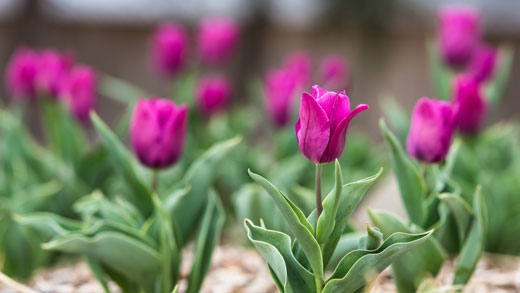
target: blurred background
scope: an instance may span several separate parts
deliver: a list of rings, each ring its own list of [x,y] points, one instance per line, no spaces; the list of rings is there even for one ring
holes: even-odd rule
[[[147,58],[148,40],[158,22],[172,20],[185,24],[193,35],[198,21],[207,15],[224,15],[236,19],[242,26],[241,48],[227,69],[234,80],[236,100],[246,99],[247,87],[251,80],[262,77],[267,70],[277,65],[292,50],[305,50],[313,56],[315,69],[322,56],[333,53],[345,56],[350,64],[351,88],[348,93],[354,104],[365,103],[372,105],[374,109],[360,116],[361,121],[352,126],[371,130],[370,135],[378,139],[377,120],[382,115],[378,105],[381,97],[394,96],[408,112],[420,96],[434,96],[424,41],[435,34],[436,9],[443,4],[461,2],[451,1],[374,0],[370,1],[338,0],[192,0],[186,1],[164,0],[0,0],[0,67],[4,69],[13,50],[21,45],[39,48],[53,48],[74,53],[78,61],[89,64],[97,70],[126,80],[157,96],[168,96],[171,92],[170,81],[162,79],[152,72]],[[486,40],[494,45],[498,41],[511,43],[517,56],[520,39],[520,2],[503,0],[482,1],[462,1],[479,7],[482,11]],[[515,109],[520,109],[520,83],[510,82],[499,113],[501,118],[515,117]],[[118,106],[102,96],[97,110],[110,121]],[[520,58],[515,58],[510,80],[519,80]],[[5,86],[1,87],[2,99],[6,99]],[[2,69],[2,80],[6,80]]]

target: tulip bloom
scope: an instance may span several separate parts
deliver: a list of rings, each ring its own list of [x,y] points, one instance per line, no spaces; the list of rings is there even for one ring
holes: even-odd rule
[[[418,160],[428,163],[438,163],[444,161],[450,148],[454,131],[456,124],[456,112],[450,103],[443,101],[436,100],[423,97],[418,101],[413,110],[410,129],[407,141],[407,150],[410,155]]]
[[[232,56],[236,49],[238,44],[240,32],[238,25],[231,19],[221,18],[209,18],[201,21],[198,33],[198,47],[200,56],[203,62],[210,64],[217,64],[225,62]]]
[[[459,131],[465,134],[470,134],[479,130],[485,119],[487,112],[487,107],[488,105],[486,100],[482,95],[480,89],[480,84],[470,75],[462,75],[455,78],[454,93],[454,102],[458,108],[458,127]]]
[[[476,51],[471,60],[469,64],[469,71],[478,82],[483,82],[489,79],[493,74],[495,69],[497,58],[497,53],[496,49],[488,46],[480,46]]]
[[[302,88],[308,86],[312,77],[312,61],[310,57],[307,53],[303,52],[293,52],[285,59],[284,63],[284,67],[294,76],[297,88]]]
[[[60,91],[60,98],[63,99],[68,106],[70,111],[79,121],[84,122],[89,121],[89,111],[95,108],[97,96],[96,94],[97,84],[97,74],[89,67],[84,65],[80,65],[73,68],[68,76],[63,80]]]
[[[182,26],[172,23],[164,23],[159,25],[152,37],[150,44],[151,58],[154,69],[160,74],[169,77],[180,71],[185,64],[188,50],[187,45],[188,42],[186,33]]]
[[[351,111],[349,98],[344,91],[339,93],[323,90],[317,85],[312,88],[312,95],[304,92],[302,96],[301,104],[299,114],[300,118],[295,127],[298,142],[301,153],[308,159],[317,164],[323,164],[331,162],[341,156],[345,145],[346,135],[352,118],[361,112],[368,109],[370,107],[364,104],[358,105],[355,109]]]
[[[30,48],[18,48],[13,54],[7,66],[6,73],[6,86],[9,93],[15,98],[24,98],[35,99],[37,95],[36,86],[36,80],[38,65],[38,54]]]
[[[198,83],[196,89],[196,94],[198,106],[200,110],[208,116],[223,108],[228,104],[231,97],[232,91],[232,86],[230,81],[227,77],[220,75],[216,76],[213,76],[201,78]]]
[[[337,89],[344,88],[348,85],[348,65],[346,61],[340,56],[331,55],[326,57],[325,57],[321,63],[321,81],[329,88]]]
[[[291,73],[284,69],[272,70],[267,74],[264,86],[264,100],[267,111],[273,122],[279,127],[285,126],[289,122],[291,114],[292,102],[294,97],[295,87],[295,80]]]
[[[461,66],[466,64],[470,59],[477,48],[480,37],[480,14],[474,9],[470,7],[453,6],[441,9],[438,17],[439,25],[440,49],[443,58],[446,63],[453,66]]]
[[[37,78],[37,86],[39,91],[52,95],[53,97],[57,97],[60,91],[60,87],[64,78],[66,78],[75,60],[70,56],[64,55],[52,50],[45,50],[40,54],[38,63]]]
[[[142,98],[138,102],[134,110],[130,128],[130,133],[131,143],[134,151],[141,163],[151,168],[157,169],[169,167],[178,161],[183,151],[187,126],[187,106],[184,105],[178,106],[170,100],[161,98],[156,98],[146,99]]]

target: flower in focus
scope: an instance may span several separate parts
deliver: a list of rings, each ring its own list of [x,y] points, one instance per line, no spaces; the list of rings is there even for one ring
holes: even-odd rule
[[[60,87],[60,97],[68,106],[70,111],[79,121],[84,122],[89,121],[89,111],[95,108],[97,96],[96,94],[97,84],[97,75],[90,67],[83,65],[79,65],[74,67],[66,78],[64,78]]]
[[[38,64],[38,54],[31,49],[23,47],[17,49],[13,54],[10,59],[6,69],[6,86],[9,93],[15,98],[24,98],[35,99],[37,95],[36,86],[36,80]]]
[[[409,134],[407,140],[407,150],[410,155],[420,161],[428,163],[438,163],[444,161],[450,148],[454,131],[456,124],[456,112],[453,106],[448,102],[422,97],[416,104],[413,110]]]
[[[295,127],[298,142],[301,153],[308,159],[317,164],[322,164],[331,162],[340,157],[343,151],[345,144],[346,136],[351,120],[359,113],[369,108],[369,106],[364,104],[359,105],[351,111],[349,99],[345,92],[336,92],[328,91],[321,89],[318,85],[312,87],[312,95],[304,92],[302,98],[299,114],[300,118]]]
[[[157,169],[169,167],[179,160],[184,148],[187,125],[187,106],[184,105],[178,106],[170,100],[161,98],[152,98],[148,99],[140,98],[133,112],[130,128],[130,133],[131,143],[134,151],[141,163],[151,168]]]
[[[230,81],[227,77],[220,75],[212,76],[201,78],[198,83],[196,89],[196,94],[198,106],[201,111],[207,115],[210,115],[223,108],[228,104],[231,97],[232,91],[232,86]]]
[[[266,77],[264,87],[264,100],[267,111],[273,121],[277,126],[282,127],[286,125],[290,120],[292,105],[295,89],[295,80],[292,74],[287,69],[278,69],[268,72]]]
[[[287,57],[284,62],[284,66],[294,77],[296,84],[296,88],[304,88],[310,83],[312,75],[312,62],[311,58],[307,53],[303,52],[294,52]]]
[[[495,48],[488,46],[480,46],[476,51],[473,56],[469,64],[469,71],[478,82],[483,82],[489,79],[493,74],[495,69],[497,58],[497,52]]]
[[[321,71],[321,80],[326,87],[336,90],[344,88],[348,85],[348,65],[346,61],[342,57],[334,55],[329,55],[322,60],[320,69]]]
[[[438,18],[439,24],[440,50],[443,58],[446,63],[452,66],[461,66],[467,64],[478,45],[480,34],[480,15],[477,10],[470,7],[458,6],[450,6],[440,10]]]
[[[39,57],[37,73],[37,86],[39,91],[49,94],[54,97],[57,97],[60,91],[60,86],[62,85],[62,81],[68,74],[73,65],[74,61],[72,57],[53,50],[45,50],[40,53]]]
[[[479,130],[485,119],[487,111],[487,101],[481,94],[479,82],[471,75],[460,75],[455,79],[454,92],[454,102],[457,106],[458,112],[457,123],[459,131],[465,134],[470,134]]]
[[[185,64],[188,50],[187,49],[188,43],[186,34],[182,26],[172,23],[164,23],[158,26],[150,42],[151,59],[154,67],[159,74],[167,76],[171,76],[180,71]]]
[[[206,18],[200,24],[198,35],[198,48],[202,61],[211,64],[219,64],[225,62],[232,56],[236,49],[238,44],[240,32],[238,25],[232,19],[222,18]]]

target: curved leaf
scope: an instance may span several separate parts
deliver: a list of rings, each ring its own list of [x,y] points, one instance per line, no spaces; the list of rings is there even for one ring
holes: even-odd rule
[[[326,242],[334,229],[336,223],[335,219],[340,203],[343,186],[341,167],[338,160],[336,158],[335,165],[335,185],[332,191],[326,197],[323,202],[323,211],[318,220],[316,231],[316,236],[317,242],[321,244]]]
[[[442,193],[437,196],[441,202],[445,203],[451,211],[454,216],[457,225],[460,243],[463,243],[469,225],[473,214],[471,207],[466,203],[464,199],[457,194],[446,193]]]

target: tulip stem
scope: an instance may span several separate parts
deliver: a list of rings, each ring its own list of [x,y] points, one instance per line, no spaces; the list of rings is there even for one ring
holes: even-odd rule
[[[154,169],[153,171],[152,169],[151,180],[151,186],[152,192],[157,192],[158,178],[158,171]]]
[[[315,188],[316,192],[316,200],[317,216],[318,219],[321,214],[323,209],[322,204],[322,194],[321,189],[322,165],[320,164],[316,164]]]

